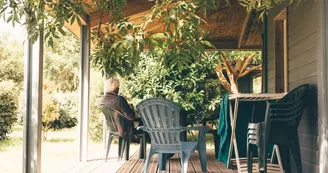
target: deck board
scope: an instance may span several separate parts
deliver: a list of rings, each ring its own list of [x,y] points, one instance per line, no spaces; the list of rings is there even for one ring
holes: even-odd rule
[[[197,154],[195,153],[193,153],[190,158],[189,161],[192,163],[195,173],[202,173],[202,171],[199,158]],[[190,167],[188,164],[188,168]]]
[[[221,162],[217,161],[217,158],[215,158],[215,153],[213,149],[209,149],[208,151],[207,149],[207,156],[208,160],[210,160],[215,164],[218,169],[219,169],[224,173],[236,173],[232,170],[227,168],[226,167],[223,162]]]
[[[95,173],[130,173],[128,172],[135,173],[142,173],[145,161],[144,159],[139,159],[139,152],[137,149],[130,157],[129,161],[117,161],[117,157],[113,157],[108,160],[108,162],[104,162],[104,157],[100,157],[97,159],[91,160],[85,163],[80,163],[73,166],[65,171],[63,173],[86,173],[90,172]],[[151,159],[148,169],[148,173],[181,173],[181,168],[180,155],[176,154],[167,161],[166,166],[166,171],[159,171],[158,166],[157,159],[158,157],[156,153]],[[235,173],[235,171],[227,168],[225,166],[222,162],[217,161],[214,155],[214,149],[210,148],[207,151],[207,173]],[[188,173],[201,173],[201,167],[198,153],[196,152],[190,157],[188,164]]]
[[[125,162],[124,166],[120,167],[117,172],[120,173],[131,172],[131,171],[137,163],[139,159],[138,160],[139,155],[138,152],[135,152],[130,158],[127,162]]]
[[[170,160],[170,165],[169,169],[171,170],[177,170],[174,172],[176,172],[180,171],[181,173],[181,162],[180,158],[178,154],[175,154]],[[174,171],[170,171],[172,172]]]

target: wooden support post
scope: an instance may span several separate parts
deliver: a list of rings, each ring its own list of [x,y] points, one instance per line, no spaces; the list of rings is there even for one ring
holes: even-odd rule
[[[268,26],[267,15],[264,15],[263,27],[264,29],[262,36],[262,93],[267,93],[268,91]]]
[[[102,115],[103,125],[103,141],[104,149],[106,149],[107,145],[107,139],[108,141],[107,137],[108,135],[107,130],[107,126],[105,116]],[[104,83],[104,95],[106,94],[107,88],[107,78],[105,78]]]
[[[320,157],[319,162],[319,172],[324,173],[328,172],[328,109],[327,105],[328,101],[328,93],[327,95],[328,87],[328,68],[327,70],[328,62],[328,6],[328,2],[325,0],[318,0],[316,5],[318,8],[318,16],[319,20],[318,33],[318,52],[319,54],[317,63],[318,67],[317,69],[318,79],[317,77],[318,85],[318,120],[319,126],[318,124],[319,136],[319,153]]]
[[[42,102],[43,62],[43,32],[40,32],[40,35],[36,42],[33,44],[31,39],[28,39],[25,44],[24,69],[24,100],[23,139],[23,164],[22,173],[37,173],[41,172],[41,142]]]
[[[87,22],[86,20],[87,25],[82,25],[81,28],[81,47],[80,56],[81,54],[80,63],[80,86],[79,95],[80,95],[79,104],[79,152],[78,150],[79,156],[79,161],[82,162],[86,162],[87,160],[88,142],[88,131],[89,109],[89,101],[90,69],[90,64],[89,60],[90,48],[90,36],[89,17],[87,17]]]

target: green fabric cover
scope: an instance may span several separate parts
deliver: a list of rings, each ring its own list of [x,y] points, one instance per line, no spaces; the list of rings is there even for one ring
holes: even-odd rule
[[[218,134],[220,137],[220,142],[218,156],[218,160],[224,162],[226,166],[228,158],[230,141],[231,131],[229,114],[229,94],[226,94],[222,99],[222,100],[220,104],[220,116],[218,130]]]
[[[238,110],[238,114],[236,130],[236,137],[238,146],[239,156],[241,158],[247,157],[247,134],[248,122],[252,122],[251,121],[253,110],[253,105],[255,105],[254,118],[253,122],[259,122],[264,120],[265,106],[265,100],[260,102],[239,102]],[[220,113],[220,118],[219,122],[218,133],[220,136],[220,145],[219,149],[218,160],[223,162],[227,166],[230,145],[231,135],[230,117],[229,112],[229,96],[228,94],[223,97],[221,102]],[[233,152],[232,158],[235,157]],[[234,108],[234,102],[233,105]]]

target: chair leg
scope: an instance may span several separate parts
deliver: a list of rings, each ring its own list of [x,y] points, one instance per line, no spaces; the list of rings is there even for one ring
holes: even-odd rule
[[[284,170],[285,170],[285,173],[291,173],[290,160],[290,156],[289,147],[285,145],[278,145],[280,152],[282,162]]]
[[[139,154],[139,159],[145,159],[146,155],[146,146],[145,139],[145,135],[144,132],[140,138],[139,137],[140,143],[139,141],[140,145]]]
[[[125,160],[129,160],[129,156],[130,146],[130,141],[129,137],[126,137],[126,141],[125,152]]]
[[[166,170],[166,163],[168,158],[168,154],[164,153],[158,153],[158,167],[160,171]]]
[[[220,142],[220,137],[217,133],[216,131],[214,132],[213,133],[214,140],[215,152],[215,158],[218,158],[218,153]]]
[[[267,140],[266,135],[261,134],[263,135],[258,135],[257,138],[258,159],[259,171],[261,173],[266,173],[267,171]],[[260,123],[259,125],[258,123],[258,127],[257,131],[264,131],[266,125],[264,123]]]
[[[143,173],[147,173],[147,171],[149,164],[151,158],[154,153],[154,151],[152,147],[150,147],[150,150],[147,159],[146,157],[146,161],[143,169]]]
[[[110,134],[109,132],[107,145],[106,152],[105,162],[107,162],[108,158],[108,156],[111,144],[112,140],[112,137],[111,132]]]
[[[181,173],[187,173],[188,167],[188,163],[190,156],[191,155],[183,152],[179,153],[181,154]]]
[[[294,138],[291,142],[290,146],[289,146],[291,153],[293,157],[294,162],[297,170],[297,172],[302,172],[302,165],[301,161],[300,148],[298,136],[294,136]]]
[[[118,148],[119,146],[118,151],[118,161],[122,160],[121,159],[121,155],[123,154],[121,154],[123,149],[122,148],[123,138],[122,137],[118,137],[119,141]]]
[[[207,172],[206,166],[207,162],[206,151],[205,153],[201,152],[199,152],[201,166],[202,172]]]
[[[127,142],[126,137],[123,137],[122,139],[122,143],[121,150],[122,148],[120,155],[120,161],[122,161],[124,152],[125,152],[126,144]]]
[[[248,144],[247,147],[247,167],[248,173],[252,173],[253,167],[253,159],[252,148],[250,144]]]
[[[143,142],[142,140],[143,144],[144,151],[143,149],[144,153],[144,159],[146,159],[147,155],[147,151],[146,153],[147,149],[146,137],[146,133],[144,131],[143,136]]]

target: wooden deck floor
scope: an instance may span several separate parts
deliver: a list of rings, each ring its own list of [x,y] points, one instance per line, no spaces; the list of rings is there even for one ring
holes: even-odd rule
[[[129,161],[124,161],[118,162],[117,157],[111,158],[108,162],[104,162],[104,156],[99,159],[92,160],[86,163],[81,163],[74,165],[69,169],[64,172],[69,173],[75,172],[82,173],[90,173],[88,172],[97,173],[141,173],[144,165],[144,159],[138,159],[139,155],[138,149],[130,157]],[[167,160],[166,171],[159,171],[157,161],[157,155],[153,155],[148,170],[149,173],[180,173],[181,171],[180,159],[178,154],[175,154],[168,162]],[[235,173],[235,171],[226,168],[222,162],[217,161],[214,155],[214,149],[209,148],[207,151],[207,173]],[[195,152],[189,160],[188,173],[202,173],[199,159],[197,154]]]
[[[151,160],[148,170],[149,173],[158,173],[156,172],[165,173],[180,173],[181,171],[180,159],[178,154],[175,154],[167,163],[166,167],[167,171],[159,171],[158,168],[157,159],[157,155],[154,155]],[[233,170],[227,169],[223,163],[216,160],[214,154],[214,150],[212,149],[208,149],[207,152],[207,172],[210,173],[235,173]],[[138,153],[137,153],[133,155],[131,159],[124,164],[117,172],[120,173],[124,173],[128,172],[135,173],[141,173],[144,165],[144,161],[142,160],[138,160]],[[195,152],[190,159],[189,161],[188,168],[188,173],[202,173],[199,159],[197,154]]]

